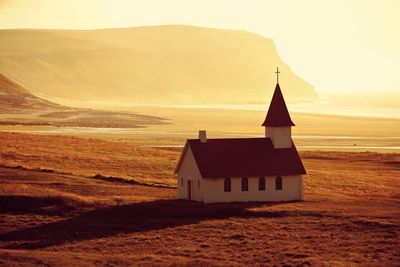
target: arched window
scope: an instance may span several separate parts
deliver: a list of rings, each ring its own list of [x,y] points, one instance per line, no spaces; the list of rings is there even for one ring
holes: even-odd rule
[[[225,177],[224,184],[224,192],[231,192],[231,180],[228,176],[226,179]]]
[[[283,185],[282,184],[282,178],[281,176],[277,176],[276,179],[276,190],[282,190]]]
[[[259,178],[259,191],[265,191],[266,184],[265,183],[265,176],[264,178],[263,176]]]
[[[185,178],[181,177],[181,186],[185,185],[184,184],[184,179]]]
[[[242,191],[248,191],[248,179],[247,177],[243,177],[241,183],[241,187]]]

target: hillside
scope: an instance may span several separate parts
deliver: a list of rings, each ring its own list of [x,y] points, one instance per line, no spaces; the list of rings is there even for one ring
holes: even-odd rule
[[[282,73],[281,81],[285,96],[290,102],[306,98],[315,98],[316,94],[311,85],[293,73],[290,69],[280,58],[272,40],[244,31],[226,30],[173,25],[116,29],[92,30],[0,30],[0,68],[4,74],[30,90],[36,95],[50,99],[60,99],[86,101],[111,101],[132,104],[136,103],[159,104],[238,103],[264,103],[270,98],[275,82],[275,69],[278,65]]]
[[[16,83],[12,81],[0,73],[0,111],[1,113],[13,111],[16,112],[25,112],[33,110],[41,110],[68,109],[65,107],[40,98],[36,97],[30,93],[25,89]]]
[[[116,112],[82,108],[76,108],[64,106],[43,99],[33,95],[21,86],[0,73],[0,125],[55,126],[90,127],[115,128],[133,128],[142,127],[146,125],[157,125],[166,123],[164,119],[159,117],[145,115],[128,112]]]

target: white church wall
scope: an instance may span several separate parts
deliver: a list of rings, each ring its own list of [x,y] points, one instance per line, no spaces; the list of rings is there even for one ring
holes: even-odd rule
[[[271,138],[272,143],[273,143],[275,148],[288,148],[292,146],[291,131],[291,127],[266,127],[265,130],[266,131],[265,136]]]
[[[189,146],[185,154],[178,172],[177,181],[177,199],[188,199],[188,180],[191,180],[191,199],[198,201],[203,201],[203,192],[204,184],[203,179],[195,161],[194,156]],[[200,188],[199,185],[199,180],[200,182]],[[183,183],[181,182],[183,178]]]
[[[282,181],[283,185],[282,190],[276,190],[275,183],[275,177],[265,177],[266,181],[266,191],[259,191],[258,184],[259,177],[248,177],[249,184],[248,191],[241,191],[241,181],[242,177],[235,177],[231,178],[231,192],[224,192],[224,178],[216,179],[203,179],[204,183],[204,190],[203,200],[205,203],[222,202],[237,202],[260,201],[281,201],[302,200],[302,179],[301,175],[294,175],[290,176],[282,176]]]

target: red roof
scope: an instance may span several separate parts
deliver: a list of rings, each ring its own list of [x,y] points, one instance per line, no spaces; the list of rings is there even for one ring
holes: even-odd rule
[[[269,138],[241,138],[237,139],[207,139],[207,143],[201,143],[199,139],[188,139],[175,171],[178,172],[184,156],[188,147],[192,150],[197,165],[203,178],[221,178],[228,177],[261,176],[292,175],[306,174],[306,172],[299,155],[293,143],[292,148],[275,149]]]
[[[287,126],[295,126],[291,119],[284,99],[279,85],[277,82],[277,84],[271,101],[267,115],[264,122],[261,126],[270,126],[274,127]]]

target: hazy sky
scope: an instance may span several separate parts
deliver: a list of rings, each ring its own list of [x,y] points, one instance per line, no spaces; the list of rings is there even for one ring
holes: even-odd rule
[[[257,33],[274,40],[281,57],[295,72],[314,85],[319,92],[336,90],[340,91],[355,90],[374,92],[383,91],[400,91],[400,0],[337,0],[333,1],[313,0],[292,1],[242,0],[84,0],[0,0],[0,28],[69,28],[74,29],[122,27],[163,24],[185,24],[210,27],[242,29]]]

